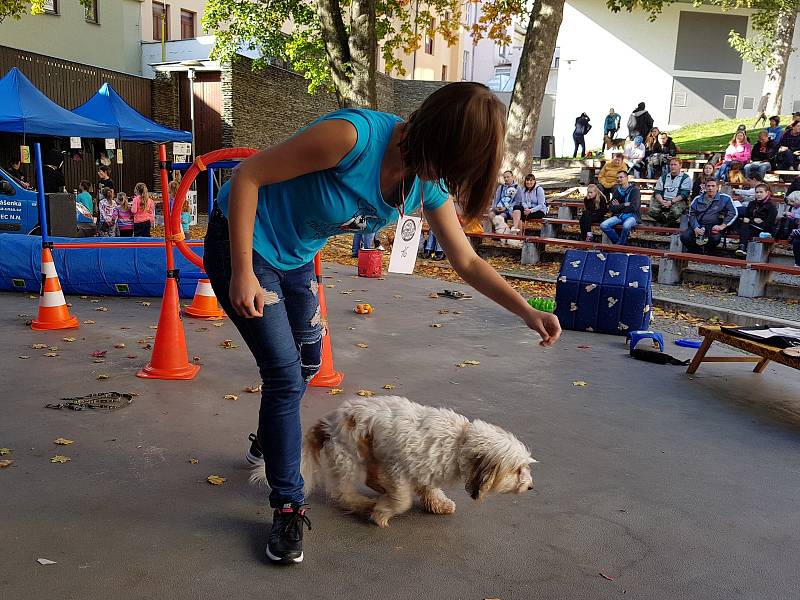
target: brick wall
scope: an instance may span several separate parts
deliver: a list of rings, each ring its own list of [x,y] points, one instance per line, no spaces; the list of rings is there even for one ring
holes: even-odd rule
[[[173,129],[180,129],[179,94],[177,75],[173,73],[157,73],[151,85],[152,98],[151,118],[158,123]],[[153,191],[160,193],[161,189],[160,167],[158,161],[158,145],[153,143]],[[172,144],[167,142],[167,159],[172,160]]]

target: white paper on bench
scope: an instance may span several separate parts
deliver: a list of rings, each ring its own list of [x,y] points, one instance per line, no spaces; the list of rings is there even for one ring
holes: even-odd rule
[[[743,329],[742,331],[760,338],[768,338],[774,336],[796,337],[800,339],[800,329],[791,327],[783,327],[781,328],[771,328],[763,330],[751,330]]]

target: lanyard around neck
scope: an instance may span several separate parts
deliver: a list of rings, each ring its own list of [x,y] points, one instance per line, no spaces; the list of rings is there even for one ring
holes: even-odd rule
[[[401,185],[401,203],[398,207],[398,211],[401,219],[404,217],[406,197],[405,188],[405,177],[403,177]],[[421,183],[420,196],[420,208],[421,212],[424,211],[424,184]]]

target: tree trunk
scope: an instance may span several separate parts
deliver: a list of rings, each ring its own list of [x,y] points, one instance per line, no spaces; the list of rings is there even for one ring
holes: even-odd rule
[[[543,99],[555,48],[558,33],[562,20],[565,0],[535,0],[525,38],[508,114],[508,121],[506,137],[506,150],[503,169],[513,171],[518,178],[532,171],[532,161],[535,142],[534,136],[537,128]]]
[[[767,106],[767,115],[781,115],[784,88],[788,63],[793,50],[792,44],[798,9],[794,8],[783,12],[778,15],[775,27],[774,63],[767,69],[762,94],[771,93]]]
[[[377,103],[376,84],[377,50],[375,0],[353,0],[350,7],[350,32],[349,36],[342,17],[342,6],[339,0],[316,0],[321,24],[321,34],[325,48],[339,107],[360,107],[375,108]]]

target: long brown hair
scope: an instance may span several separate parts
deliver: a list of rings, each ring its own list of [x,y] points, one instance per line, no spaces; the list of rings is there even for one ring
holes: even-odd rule
[[[487,86],[472,82],[455,82],[442,87],[428,97],[408,119],[400,146],[404,164],[423,180],[441,180],[449,192],[461,206],[464,221],[468,222],[482,214],[491,199],[495,186],[495,177],[500,168],[503,156],[506,125],[506,108]]]
[[[139,206],[139,210],[147,210],[148,202],[150,198],[149,195],[148,189],[145,183],[141,182],[136,184],[134,188],[134,195],[138,196],[140,197]]]

